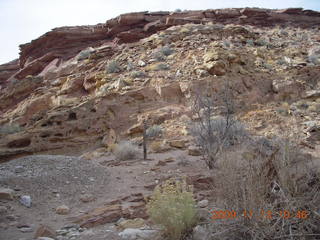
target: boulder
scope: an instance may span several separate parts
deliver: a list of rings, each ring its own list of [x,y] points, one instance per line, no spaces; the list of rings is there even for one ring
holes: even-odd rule
[[[20,203],[26,207],[30,208],[32,204],[32,201],[30,196],[28,195],[23,195],[22,197],[21,195],[20,202]]]
[[[205,199],[200,201],[199,201],[197,205],[198,207],[202,208],[206,208],[208,206],[209,202],[209,201]]]
[[[168,142],[171,147],[180,148],[186,148],[186,144],[188,142],[185,140],[170,140],[172,141],[168,141]]]
[[[62,215],[66,215],[70,213],[70,211],[69,207],[65,205],[60,205],[62,206],[58,206],[55,211],[56,213],[57,214]]]
[[[188,155],[195,156],[201,156],[201,152],[199,148],[195,146],[189,146],[188,149]]]
[[[56,236],[56,232],[51,228],[48,226],[44,225],[40,225],[37,229],[35,234],[34,237],[35,239],[40,238],[46,237],[49,238],[54,238]]]
[[[222,76],[226,74],[226,65],[224,61],[218,60],[220,61],[212,61],[204,64],[204,67],[211,75]]]
[[[13,196],[14,190],[7,188],[0,188],[0,200],[13,200],[14,194]]]

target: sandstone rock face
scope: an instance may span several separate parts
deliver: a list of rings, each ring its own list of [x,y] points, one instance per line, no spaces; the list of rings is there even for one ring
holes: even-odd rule
[[[11,61],[5,64],[0,65],[0,89],[5,87],[7,83],[6,84],[6,80],[18,71],[20,67],[19,64],[19,60],[17,59],[12,61]]]
[[[133,42],[146,37],[155,32],[169,27],[173,25],[177,25],[189,23],[198,23],[211,21],[225,23],[241,23],[240,19],[245,19],[245,23],[261,26],[268,26],[276,24],[286,24],[289,20],[292,25],[315,26],[319,25],[319,20],[320,14],[314,11],[298,9],[289,9],[280,11],[276,11],[264,9],[245,8],[243,9],[228,9],[200,11],[190,11],[186,13],[176,13],[171,15],[165,12],[161,13],[151,13],[145,12],[124,14],[114,19],[109,20],[104,24],[99,24],[90,26],[64,27],[56,28],[30,43],[20,45],[20,66],[21,70],[14,76],[18,79],[22,79],[26,76],[39,74],[50,62],[56,58],[66,60],[78,54],[84,48],[98,46],[106,42],[111,42],[115,39],[121,42]],[[5,77],[17,71],[16,62],[0,66],[0,77],[1,75],[1,69],[10,70],[0,78],[0,82],[4,81]]]
[[[75,153],[81,155],[90,147],[108,147],[125,137],[140,137],[142,133],[142,123],[145,118],[150,125],[165,125],[170,127],[167,134],[168,139],[180,139],[185,123],[180,123],[174,128],[168,124],[181,115],[190,113],[188,106],[190,99],[198,88],[211,90],[219,95],[224,84],[230,82],[237,98],[237,107],[243,108],[273,100],[293,100],[301,96],[314,100],[318,98],[317,80],[319,70],[317,44],[318,35],[311,29],[320,25],[318,13],[301,9],[288,9],[279,11],[265,9],[246,8],[242,9],[223,9],[199,11],[185,11],[180,13],[160,12],[145,12],[124,14],[105,23],[92,26],[64,27],[54,29],[31,42],[20,46],[21,50],[20,59],[0,66],[0,159],[4,160],[20,155],[46,151]],[[122,71],[106,71],[106,66],[113,61]],[[268,27],[278,25],[282,29],[261,32],[260,26]],[[170,143],[179,148],[187,147],[179,143]],[[305,43],[300,50],[294,43]],[[298,34],[290,30],[297,27]]]

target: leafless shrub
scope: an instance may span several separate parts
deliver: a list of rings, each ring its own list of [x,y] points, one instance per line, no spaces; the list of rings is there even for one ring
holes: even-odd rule
[[[114,151],[114,155],[115,155],[117,160],[123,161],[126,160],[130,160],[138,157],[139,155],[139,150],[137,146],[128,141],[123,141],[125,142],[120,142],[116,147]]]
[[[314,171],[311,160],[305,155],[299,152],[297,147],[288,141],[269,141],[265,139],[260,139],[240,148],[224,153],[218,164],[219,169],[216,173],[216,182],[219,187],[216,191],[217,200],[225,210],[234,210],[237,215],[233,218],[222,220],[215,220],[212,227],[217,230],[212,239],[217,239],[221,240],[228,239],[316,239],[320,238],[320,230],[318,226],[320,225],[319,207],[320,201],[320,179],[319,172]]]
[[[194,113],[198,120],[191,127],[191,132],[194,137],[197,144],[202,150],[207,165],[209,169],[213,169],[218,155],[225,149],[239,143],[247,137],[247,133],[243,125],[234,118],[234,106],[230,92],[230,90],[226,89],[223,99],[222,109],[224,112],[222,116],[218,117],[213,117],[218,114],[218,101],[212,96],[205,95],[198,92],[195,95],[192,107]]]

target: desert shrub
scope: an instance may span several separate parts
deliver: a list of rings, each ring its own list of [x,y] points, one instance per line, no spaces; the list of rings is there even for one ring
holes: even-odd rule
[[[196,90],[191,107],[193,113],[197,119],[197,121],[192,123],[190,127],[191,132],[197,144],[200,148],[207,166],[209,169],[213,169],[219,154],[225,149],[242,142],[249,136],[243,124],[235,119],[235,106],[232,94],[229,86],[226,85],[223,91],[224,96],[221,96],[222,101],[218,101],[216,97],[209,93],[205,93],[206,90],[202,91],[200,89]]]
[[[109,73],[118,73],[122,71],[122,69],[120,65],[117,61],[113,60],[114,61],[110,61],[107,65],[106,68],[106,72]]]
[[[131,73],[131,77],[136,78],[142,78],[146,76],[145,72],[139,71],[134,71]]]
[[[126,142],[121,142],[116,146],[114,150],[114,154],[116,157],[116,159],[121,161],[126,160],[130,160],[138,157],[139,153],[139,150],[137,146],[128,141],[124,141]]]
[[[169,68],[169,66],[168,65],[163,63],[160,63],[156,65],[154,69],[154,70],[158,71],[163,70],[168,70]]]
[[[174,50],[172,49],[168,46],[165,46],[163,47],[158,51],[161,52],[163,55],[168,56],[174,53]]]
[[[222,147],[227,147],[232,146],[240,142],[247,134],[244,125],[239,121],[235,121],[231,126],[230,124],[229,128],[227,132],[227,119],[220,117],[216,118],[211,118],[210,121],[203,126],[199,123],[195,123],[191,131],[195,134],[197,143],[202,146],[207,143],[212,142],[221,142]],[[208,130],[205,132],[203,131]],[[212,144],[214,143],[209,143]]]
[[[153,58],[160,62],[163,61],[165,61],[166,57],[165,55],[158,51],[152,54],[152,56]]]
[[[190,129],[191,134],[194,136],[196,143],[204,154],[207,159],[206,162],[209,168],[214,168],[215,159],[219,153],[231,147],[240,143],[245,140],[249,136],[244,126],[240,121],[232,120],[232,123],[222,116],[218,118],[210,118],[206,120],[200,121],[193,124]]]
[[[178,163],[176,163],[180,166],[186,166],[190,164],[190,162],[188,158],[185,154],[182,154],[177,157]]]
[[[215,192],[215,196],[220,208],[228,210],[234,210],[238,216],[230,219],[214,221],[212,228],[216,229],[217,233],[213,239],[225,240],[244,239],[315,239],[314,237],[320,234],[320,230],[318,227],[320,223],[320,219],[317,212],[320,201],[320,179],[319,174],[312,169],[312,161],[299,151],[297,147],[288,141],[260,139],[252,142],[245,147],[240,148],[236,151],[230,151],[225,153],[219,162],[219,170],[215,175],[218,188]],[[226,229],[231,229],[227,232],[218,232]],[[246,210],[247,217],[242,216]]]
[[[130,60],[127,64],[126,70],[128,71],[132,71],[135,67],[133,63],[132,63]]]
[[[320,64],[320,46],[316,46],[312,48],[311,48],[308,53],[308,57],[310,62],[317,65],[318,64]]]
[[[146,130],[146,136],[149,138],[153,138],[157,137],[161,135],[163,131],[163,128],[159,125],[154,125],[150,127]]]
[[[254,41],[251,39],[247,39],[246,42],[247,45],[252,47],[253,45],[254,47]]]
[[[78,54],[76,58],[77,60],[81,60],[88,59],[93,52],[95,51],[94,49],[90,47],[91,48],[86,48],[88,49],[83,50]]]
[[[165,232],[169,239],[177,240],[182,238],[197,222],[197,218],[196,213],[197,213],[195,200],[193,198],[193,192],[191,186],[187,185],[185,180],[181,181],[170,179],[161,185],[156,187],[152,196],[150,200],[147,204],[147,211],[149,215],[153,222],[162,226],[163,226]]]
[[[172,54],[173,52],[174,54],[174,50],[172,49],[168,46],[164,46],[153,53],[152,56],[154,58],[158,61],[165,61],[166,57]]]
[[[23,128],[19,126],[21,125],[15,124],[6,124],[0,127],[0,134],[3,135],[11,134],[19,132],[23,130]]]

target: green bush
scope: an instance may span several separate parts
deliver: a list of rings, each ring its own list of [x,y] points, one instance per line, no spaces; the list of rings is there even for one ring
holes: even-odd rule
[[[178,240],[182,238],[197,222],[197,218],[196,213],[197,213],[195,200],[193,198],[193,194],[192,187],[187,185],[185,180],[181,181],[170,179],[160,186],[156,187],[152,196],[150,200],[147,204],[147,211],[149,215],[153,222],[162,226],[163,226],[165,232],[168,237],[173,240]]]

